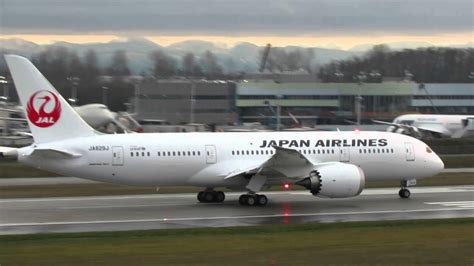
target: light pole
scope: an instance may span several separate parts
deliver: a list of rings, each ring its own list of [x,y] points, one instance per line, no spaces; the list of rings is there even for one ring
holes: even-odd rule
[[[134,93],[135,95],[134,106],[133,110],[136,116],[140,115],[139,114],[139,104],[140,88],[139,83],[140,82],[136,81],[134,83]]]
[[[77,89],[79,85],[80,79],[80,78],[72,76],[73,77],[68,77],[67,79],[71,84],[71,98],[67,99],[74,105],[77,104],[78,100],[77,95]]]
[[[276,118],[276,131],[280,131],[281,127],[281,105],[280,103],[276,104],[276,112],[273,108],[271,101],[267,100],[263,102],[265,103],[264,104],[268,105],[269,108],[273,113]],[[276,95],[277,100],[280,100],[284,98],[283,95]]]
[[[365,73],[366,72],[361,71],[356,77],[358,81],[358,85],[359,89],[358,95],[355,98],[356,115],[357,119],[357,125],[360,126],[361,122],[361,107],[363,99],[363,97],[361,97],[361,88],[363,83],[366,79],[367,77]]]
[[[102,88],[102,101],[104,105],[107,105],[107,93],[109,89],[109,88],[105,86],[100,87]]]
[[[195,83],[193,79],[190,79],[191,84],[190,99],[190,124],[193,124],[195,119],[194,115],[195,101]]]
[[[3,84],[3,96],[5,100],[5,102],[8,101],[9,95],[8,88],[7,83],[8,85],[8,82],[4,76],[0,76],[0,84]]]

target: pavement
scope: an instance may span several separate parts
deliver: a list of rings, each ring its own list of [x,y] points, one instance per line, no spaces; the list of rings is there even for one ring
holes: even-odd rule
[[[316,222],[363,221],[474,217],[474,186],[448,186],[446,187],[417,187],[411,188],[412,195],[410,199],[399,199],[398,188],[366,189],[359,197],[340,199],[326,199],[314,197],[308,191],[286,191],[265,193],[269,199],[268,205],[263,207],[239,206],[238,201],[239,193],[226,193],[226,201],[222,203],[198,203],[195,194],[176,194],[78,197],[11,199],[0,199],[0,235],[57,232],[75,232],[183,228],[246,226],[274,224],[298,224]]]

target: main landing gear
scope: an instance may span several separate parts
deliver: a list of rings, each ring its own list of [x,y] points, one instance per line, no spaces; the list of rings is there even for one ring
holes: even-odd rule
[[[225,196],[224,192],[220,191],[209,190],[205,190],[198,193],[197,198],[199,202],[204,203],[218,202],[222,202],[225,200]]]
[[[402,180],[404,181],[401,181],[401,190],[400,188],[398,195],[399,193],[400,198],[409,198],[411,194],[410,190],[406,187],[408,187],[407,181],[406,180]]]
[[[244,194],[239,197],[239,203],[244,206],[264,206],[268,203],[268,199],[267,198],[265,195],[253,194]]]

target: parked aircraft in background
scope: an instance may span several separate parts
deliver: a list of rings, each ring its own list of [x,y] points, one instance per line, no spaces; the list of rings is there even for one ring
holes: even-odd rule
[[[126,113],[118,113],[110,111],[107,106],[100,104],[87,104],[80,106],[75,106],[74,109],[89,125],[95,129],[105,133],[124,133],[136,131],[141,132],[141,127],[131,116]],[[26,124],[26,120],[23,108],[16,106],[5,106],[5,108],[0,107],[0,128],[7,128],[11,131],[16,131],[11,133],[15,134],[28,132],[27,128],[23,127],[19,128],[15,125],[21,122]]]
[[[144,186],[194,186],[206,188],[197,195],[199,202],[222,202],[225,198],[224,192],[213,190],[217,187],[226,187],[247,192],[239,197],[240,204],[250,206],[267,204],[267,197],[259,192],[266,186],[296,184],[305,187],[315,196],[334,198],[358,196],[364,188],[366,180],[401,180],[400,198],[408,198],[411,194],[407,187],[408,180],[430,177],[440,172],[444,167],[443,162],[426,144],[412,137],[385,132],[265,132],[231,133],[188,133],[100,134],[90,127],[27,59],[19,56],[7,55],[6,60],[20,97],[35,143],[27,147],[16,149],[2,147],[0,156],[16,158],[22,163],[68,176],[73,176],[105,182]]]
[[[374,122],[388,125],[387,131],[392,132],[405,134],[419,138],[428,137],[445,137],[458,138],[471,135],[474,131],[474,115],[448,115],[426,114],[409,114],[400,116],[394,119],[392,123],[388,122],[373,120]]]

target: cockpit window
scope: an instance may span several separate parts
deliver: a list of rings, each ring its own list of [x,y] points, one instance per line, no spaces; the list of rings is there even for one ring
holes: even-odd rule
[[[428,153],[432,153],[434,151],[430,150],[432,149],[427,146],[426,149],[427,154]]]

